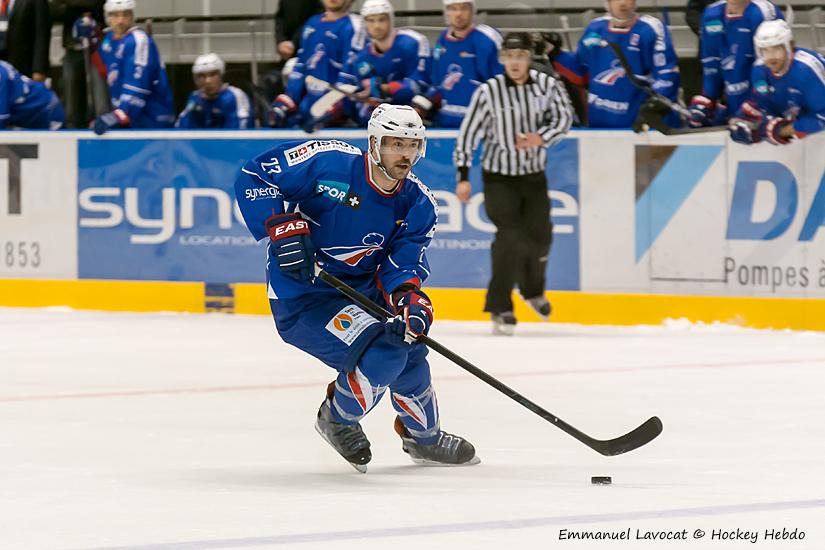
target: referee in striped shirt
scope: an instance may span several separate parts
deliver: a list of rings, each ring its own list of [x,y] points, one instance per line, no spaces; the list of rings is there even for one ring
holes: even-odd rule
[[[525,32],[512,32],[505,37],[500,54],[506,72],[482,83],[475,91],[460,129],[453,160],[458,171],[456,193],[459,199],[465,202],[470,198],[469,170],[475,149],[483,139],[482,168],[486,213],[498,229],[492,247],[492,274],[486,298],[485,311],[491,313],[494,333],[512,335],[516,323],[511,296],[513,287],[517,285],[522,297],[546,321],[552,309],[544,294],[546,265],[552,238],[552,228],[546,176],[547,149],[562,139],[571,126],[574,114],[562,83],[546,73],[530,69],[533,52],[532,38]]]

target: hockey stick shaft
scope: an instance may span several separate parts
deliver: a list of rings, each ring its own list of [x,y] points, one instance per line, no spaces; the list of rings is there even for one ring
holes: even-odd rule
[[[369,102],[378,103],[384,103],[385,101],[379,98],[372,97],[362,98],[353,93],[340,88],[337,84],[328,82],[309,75],[305,79],[306,84],[329,90],[335,91],[353,101],[365,103]]]
[[[87,119],[93,118],[93,114],[95,117],[97,112],[97,107],[95,103],[95,97],[92,78],[92,66],[90,52],[90,42],[88,38],[83,38],[82,51],[84,66],[84,73],[86,88]],[[88,126],[88,120],[82,122]]]
[[[602,46],[609,46],[619,61],[627,76],[632,84],[646,93],[650,96],[654,97],[662,103],[683,117],[689,117],[690,113],[687,109],[663,95],[655,91],[645,80],[634,73],[626,57],[619,44],[602,40]]]
[[[418,340],[457,365],[555,426],[582,443],[603,455],[610,456],[624,453],[646,444],[660,434],[662,430],[661,422],[657,417],[653,417],[631,432],[612,440],[598,440],[589,436],[543,408],[428,336],[423,334]],[[385,321],[393,317],[391,313],[336,277],[324,271],[316,263],[316,276],[345,295],[377,317]]]
[[[659,130],[666,136],[682,135],[686,135],[704,133],[725,132],[729,131],[728,126],[713,126],[711,127],[685,128],[671,128],[666,131]]]

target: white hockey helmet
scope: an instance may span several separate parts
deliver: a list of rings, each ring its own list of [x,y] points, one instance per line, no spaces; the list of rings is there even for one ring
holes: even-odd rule
[[[361,7],[360,14],[363,17],[380,14],[388,14],[392,20],[394,13],[394,9],[388,0],[365,0]]]
[[[207,53],[196,58],[196,59],[192,66],[192,71],[193,75],[201,74],[216,71],[223,75],[225,71],[225,62],[217,53]]]
[[[104,6],[104,10],[106,14],[114,12],[129,11],[134,11],[136,7],[136,0],[106,0]]]
[[[754,36],[754,45],[759,59],[763,59],[762,48],[784,45],[789,57],[791,53],[791,43],[793,40],[793,36],[791,28],[785,20],[778,19],[764,22],[758,27]]]
[[[365,0],[361,7],[360,14],[363,18],[374,15],[387,14],[389,17],[391,27],[394,27],[395,23],[394,18],[394,9],[388,0]]]
[[[445,8],[449,6],[454,4],[469,3],[473,5],[473,9],[475,10],[475,0],[443,0],[443,7]]]
[[[388,178],[392,179],[381,164],[380,152],[382,143],[384,137],[395,137],[415,139],[421,140],[418,153],[412,163],[413,165],[426,155],[426,144],[425,127],[419,114],[411,107],[406,105],[380,104],[373,112],[368,122],[367,131],[369,138],[375,137],[375,149],[369,144],[369,155],[371,162],[380,168]]]

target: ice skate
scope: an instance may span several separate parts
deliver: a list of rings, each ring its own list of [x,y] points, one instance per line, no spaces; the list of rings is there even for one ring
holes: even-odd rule
[[[517,322],[513,312],[503,312],[501,313],[494,313],[490,315],[493,323],[493,334],[500,335],[512,336],[514,333],[515,326]]]
[[[532,298],[525,298],[525,301],[535,313],[545,321],[548,321],[552,310],[552,306],[545,296],[543,294]]]
[[[422,465],[439,466],[460,466],[475,465],[480,463],[480,459],[476,456],[474,446],[459,436],[440,431],[436,443],[429,445],[422,445],[413,439],[398,416],[395,421],[395,429],[402,440],[402,450],[408,454],[414,463]]]
[[[317,432],[346,460],[360,473],[366,473],[368,464],[371,458],[370,444],[359,423],[348,425],[337,422],[332,415],[331,400],[326,398],[319,409],[315,426]]]

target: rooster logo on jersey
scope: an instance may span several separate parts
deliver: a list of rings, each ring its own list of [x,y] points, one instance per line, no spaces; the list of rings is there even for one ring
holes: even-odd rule
[[[383,249],[384,236],[378,233],[369,233],[362,239],[363,245],[322,248],[321,250],[334,259],[341,261],[351,266],[356,266],[362,259],[372,255],[374,253]]]
[[[325,48],[323,44],[317,44],[313,52],[312,56],[308,59],[306,63],[306,67],[311,70],[316,69],[319,63],[326,53]]]
[[[460,81],[463,75],[462,69],[460,65],[456,64],[452,64],[448,66],[447,73],[442,83],[442,87],[446,90],[452,90],[456,84]]]
[[[615,85],[617,81],[626,76],[625,69],[618,65],[618,61],[614,61],[609,69],[603,71],[595,76],[594,81],[600,84],[611,86]]]

